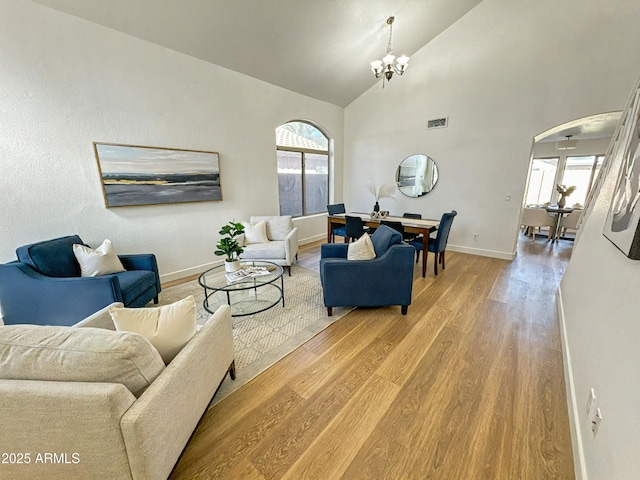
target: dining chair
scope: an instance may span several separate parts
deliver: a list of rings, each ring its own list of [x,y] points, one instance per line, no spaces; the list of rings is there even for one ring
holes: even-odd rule
[[[536,237],[536,227],[539,231],[541,227],[548,227],[547,240],[551,239],[555,224],[555,220],[553,216],[548,213],[544,208],[534,208],[524,207],[522,213],[521,223],[524,229],[526,235],[531,236],[532,241],[534,241]]]
[[[581,209],[576,209],[567,215],[562,217],[560,221],[559,227],[561,231],[561,237],[565,237],[567,230],[571,230],[576,233],[582,218],[583,210]]]
[[[386,225],[395,230],[403,235],[403,241],[404,239],[404,235],[405,235],[403,223],[399,221],[383,220],[379,221],[382,225]]]
[[[346,215],[345,218],[345,229],[346,231],[347,243],[352,239],[356,240],[360,238],[364,233],[369,231],[369,228],[365,226],[363,221],[361,217],[350,216]]]
[[[331,235],[331,243],[335,242],[335,237],[336,235],[340,236],[344,238],[344,242],[347,243],[348,239],[346,232],[346,227],[343,225],[337,225],[332,228]],[[331,215],[346,213],[345,203],[339,203],[337,204],[328,204],[327,207],[328,214]]]
[[[445,270],[445,252],[449,234],[454,218],[457,214],[457,211],[453,210],[449,213],[446,213],[442,216],[437,233],[435,238],[428,237],[428,251],[433,252],[435,257],[434,260],[434,274],[438,276],[438,263],[442,264],[442,269]],[[416,263],[418,263],[420,253],[423,249],[423,238],[411,240],[410,244],[413,245],[416,250]],[[427,251],[422,253],[426,255]]]
[[[410,241],[418,238],[422,238],[423,237],[419,234],[414,233],[410,232],[403,232],[403,240],[406,242],[410,242]],[[416,219],[422,219],[422,215],[418,213],[414,213],[406,212],[403,214],[403,218]]]

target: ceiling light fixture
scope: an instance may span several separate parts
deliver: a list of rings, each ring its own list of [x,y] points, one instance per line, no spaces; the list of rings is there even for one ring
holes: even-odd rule
[[[389,40],[386,52],[386,56],[379,60],[371,61],[371,69],[377,79],[384,75],[383,80],[383,89],[384,87],[384,80],[390,81],[394,73],[402,76],[408,65],[409,57],[403,55],[396,59],[397,58],[393,55],[392,42],[392,27],[395,17],[391,16],[386,21],[390,29]]]
[[[567,150],[576,149],[577,145],[577,141],[575,140],[571,140],[572,135],[566,135],[566,140],[562,141],[557,141],[556,144],[556,149],[559,150]]]

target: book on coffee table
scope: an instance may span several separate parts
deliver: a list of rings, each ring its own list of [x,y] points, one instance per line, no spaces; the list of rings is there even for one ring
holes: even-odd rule
[[[266,267],[252,266],[246,266],[234,272],[229,272],[225,274],[226,277],[229,282],[234,283],[245,280],[260,276],[269,275],[270,271]]]

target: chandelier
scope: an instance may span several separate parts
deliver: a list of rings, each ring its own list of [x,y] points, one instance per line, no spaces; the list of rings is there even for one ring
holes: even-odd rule
[[[383,88],[384,86],[384,78],[388,81],[392,78],[394,73],[402,76],[408,65],[409,57],[403,55],[396,59],[392,52],[392,27],[395,17],[391,16],[386,21],[390,29],[389,40],[386,52],[386,56],[379,60],[371,61],[371,69],[377,79],[384,75],[383,82]]]

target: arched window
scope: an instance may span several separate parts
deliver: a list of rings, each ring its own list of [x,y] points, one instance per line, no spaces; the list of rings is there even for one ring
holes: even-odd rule
[[[279,193],[280,215],[301,216],[324,212],[328,203],[329,147],[329,139],[316,127],[308,123],[296,121],[287,123],[276,129],[277,165],[279,184]]]

